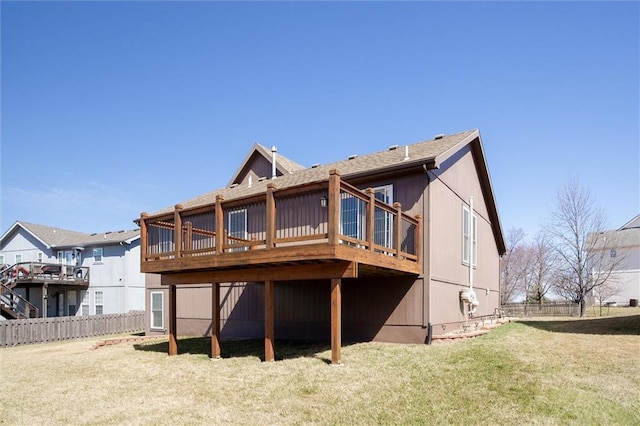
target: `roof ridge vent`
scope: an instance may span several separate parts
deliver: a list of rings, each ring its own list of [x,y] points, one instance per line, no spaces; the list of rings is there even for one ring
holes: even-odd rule
[[[398,149],[399,147],[399,145],[397,144],[393,144],[395,145],[391,145],[388,149],[389,151]]]
[[[444,138],[445,134],[444,133],[440,133],[440,134],[435,135],[434,140],[438,140]]]
[[[318,168],[320,165],[320,163],[315,163],[311,165],[311,168]]]
[[[357,154],[353,154],[349,156],[348,159],[348,160],[352,160],[356,158],[357,156]]]

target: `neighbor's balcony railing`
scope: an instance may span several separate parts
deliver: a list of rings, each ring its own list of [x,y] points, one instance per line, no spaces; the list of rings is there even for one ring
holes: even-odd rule
[[[88,284],[90,268],[86,267],[50,263],[34,262],[23,262],[13,265],[7,266],[0,271],[0,281],[5,284],[10,285],[8,283],[23,280],[33,280],[64,281],[73,284]]]
[[[380,253],[411,262],[418,262],[420,255],[421,216],[412,217],[403,212],[399,203],[389,205],[377,199],[372,188],[363,191],[341,180],[338,172],[332,169],[328,180],[279,190],[273,182],[269,183],[265,193],[227,201],[218,195],[215,203],[188,209],[176,204],[174,212],[152,217],[142,212],[140,220],[141,234],[142,262],[150,262],[194,256],[210,256],[249,250],[266,250],[286,246],[319,243],[347,245],[354,248]]]

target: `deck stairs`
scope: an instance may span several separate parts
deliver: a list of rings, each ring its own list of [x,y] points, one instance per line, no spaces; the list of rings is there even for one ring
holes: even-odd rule
[[[25,298],[13,290],[17,282],[16,275],[12,272],[17,271],[17,265],[5,266],[0,269],[0,314],[6,319],[13,319],[38,318],[38,310],[36,306],[31,303]]]

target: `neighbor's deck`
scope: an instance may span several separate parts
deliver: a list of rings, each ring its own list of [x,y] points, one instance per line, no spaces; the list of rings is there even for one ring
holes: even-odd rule
[[[140,217],[141,237],[141,271],[147,273],[161,273],[163,284],[182,284],[206,282],[253,281],[334,278],[353,278],[366,275],[420,274],[422,265],[420,248],[421,216],[412,217],[403,212],[399,203],[389,205],[377,199],[373,190],[362,191],[341,180],[338,172],[333,170],[327,180],[279,190],[273,182],[267,185],[266,192],[228,201],[219,196],[213,204],[187,209],[177,204],[173,213],[151,216],[144,213]]]

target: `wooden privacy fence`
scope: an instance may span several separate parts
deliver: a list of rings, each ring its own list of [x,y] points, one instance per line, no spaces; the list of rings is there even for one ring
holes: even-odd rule
[[[128,333],[144,331],[144,311],[134,311],[124,314],[109,314],[103,315],[39,318],[0,321],[0,347],[12,346],[59,341],[122,333]]]
[[[562,302],[560,303],[526,304],[522,303],[506,304],[502,306],[502,308],[504,315],[512,317],[531,317],[554,316],[579,316],[579,304],[575,303]]]

